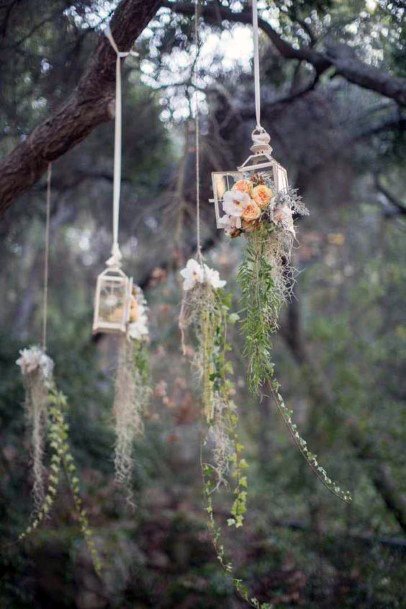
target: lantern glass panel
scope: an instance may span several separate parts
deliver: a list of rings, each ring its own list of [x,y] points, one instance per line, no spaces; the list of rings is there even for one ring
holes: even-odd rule
[[[284,191],[288,191],[288,183],[287,172],[285,168],[275,161],[273,169],[273,181],[275,186],[276,192]]]
[[[123,283],[112,280],[108,278],[104,278],[101,286],[100,297],[99,317],[102,322],[122,322],[125,318],[125,309],[126,287]]]
[[[129,305],[131,297],[131,287],[132,281],[122,272],[105,271],[98,277],[95,306],[94,331],[115,332],[125,332],[129,314]]]
[[[276,192],[287,190],[288,186],[287,173],[285,169],[273,158],[266,154],[257,154],[249,157],[243,165],[238,169],[246,175],[254,174],[260,174],[265,175],[271,180]]]
[[[251,155],[239,169],[241,171],[257,171],[266,170],[270,171],[274,163],[274,159],[268,154],[264,153],[265,154],[257,154]]]
[[[217,226],[219,227],[219,221],[223,214],[223,209],[222,205],[224,194],[233,188],[234,184],[243,177],[241,172],[233,171],[229,172],[212,172],[212,184],[213,188],[215,209]]]

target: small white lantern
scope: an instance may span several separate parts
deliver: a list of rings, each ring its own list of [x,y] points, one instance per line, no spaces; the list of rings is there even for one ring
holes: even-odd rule
[[[233,185],[239,180],[249,177],[254,174],[265,174],[273,182],[275,193],[288,190],[288,181],[286,169],[281,166],[272,156],[272,148],[270,145],[270,135],[262,128],[256,128],[252,134],[253,145],[251,147],[252,153],[242,165],[238,167],[238,171],[220,172],[212,172],[212,182],[214,198],[209,201],[215,204],[216,223],[218,228],[223,228],[219,222],[222,212],[222,205],[224,193],[232,189]]]
[[[127,277],[118,266],[107,268],[97,277],[93,327],[93,333],[103,332],[104,333],[126,333],[130,314],[130,307],[132,295],[132,278]]]

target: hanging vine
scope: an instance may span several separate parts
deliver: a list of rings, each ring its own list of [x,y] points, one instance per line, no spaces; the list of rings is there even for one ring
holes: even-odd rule
[[[41,385],[41,404],[43,419],[43,430],[44,434],[41,438],[41,457],[43,456],[46,440],[50,451],[50,457],[49,472],[46,491],[44,479],[42,479],[43,495],[35,504],[35,509],[30,525],[20,534],[19,539],[23,540],[33,533],[48,516],[55,502],[63,470],[72,493],[75,511],[96,572],[101,575],[101,561],[95,545],[93,536],[80,494],[80,484],[74,459],[69,446],[69,428],[65,415],[67,404],[66,396],[57,389],[52,376],[53,362],[45,352],[37,346],[20,351],[20,358],[16,361],[20,367],[26,387],[32,392],[33,387],[37,389]],[[41,474],[45,474],[45,468],[41,459]]]

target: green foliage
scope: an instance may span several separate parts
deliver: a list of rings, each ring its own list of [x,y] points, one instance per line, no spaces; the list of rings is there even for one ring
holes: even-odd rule
[[[272,605],[267,603],[260,603],[257,598],[251,596],[248,586],[243,581],[243,580],[233,576],[234,567],[232,562],[227,556],[222,538],[222,531],[215,519],[212,495],[216,488],[212,476],[212,468],[207,464],[202,464],[202,471],[204,482],[204,491],[206,502],[206,511],[208,515],[208,525],[211,533],[213,545],[215,549],[218,561],[226,574],[231,577],[235,589],[243,600],[256,609],[271,609]],[[240,509],[244,514],[245,510],[244,500],[241,498],[239,504],[241,508],[235,508],[236,513]]]
[[[247,366],[248,386],[252,393],[257,393],[265,383],[273,377],[274,367],[272,361],[272,345],[269,337],[277,330],[279,313],[283,301],[275,286],[272,266],[269,260],[268,251],[269,235],[272,230],[265,222],[259,229],[247,235],[247,245],[238,275],[238,280],[242,294],[243,314],[242,326],[245,339],[244,355],[247,360]]]
[[[144,433],[144,418],[151,392],[149,374],[149,362],[147,345],[145,341],[133,340],[124,335],[120,339],[120,345],[118,359],[118,366],[116,374],[113,410],[115,422],[115,452],[114,456],[115,470],[115,478],[123,487],[126,491],[129,504],[134,507],[132,486],[135,460],[135,440]]]
[[[329,477],[325,469],[318,463],[317,456],[309,450],[307,443],[300,435],[296,424],[292,420],[293,411],[288,409],[280,392],[280,386],[277,380],[273,380],[271,386],[272,392],[274,396],[277,407],[298,449],[305,459],[310,468],[317,477],[330,492],[346,503],[350,503],[352,499],[350,492],[340,488],[340,486]]]
[[[62,466],[65,472],[73,498],[76,514],[78,518],[81,531],[84,537],[94,565],[95,570],[99,575],[101,571],[101,563],[89,524],[87,514],[80,495],[79,480],[76,465],[69,446],[69,426],[65,419],[64,411],[67,406],[66,396],[53,385],[49,391],[48,400],[49,404],[48,439],[51,452],[47,492],[42,504],[37,510],[31,523],[20,535],[18,539],[22,540],[34,532],[48,515],[55,501],[58,487],[60,480]]]

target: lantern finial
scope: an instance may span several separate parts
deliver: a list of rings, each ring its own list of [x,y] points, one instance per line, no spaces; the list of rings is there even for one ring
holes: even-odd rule
[[[261,126],[256,126],[252,133],[252,138],[253,144],[250,149],[254,154],[266,153],[270,155],[272,152],[272,147],[270,146],[270,142],[271,138],[267,131]]]

